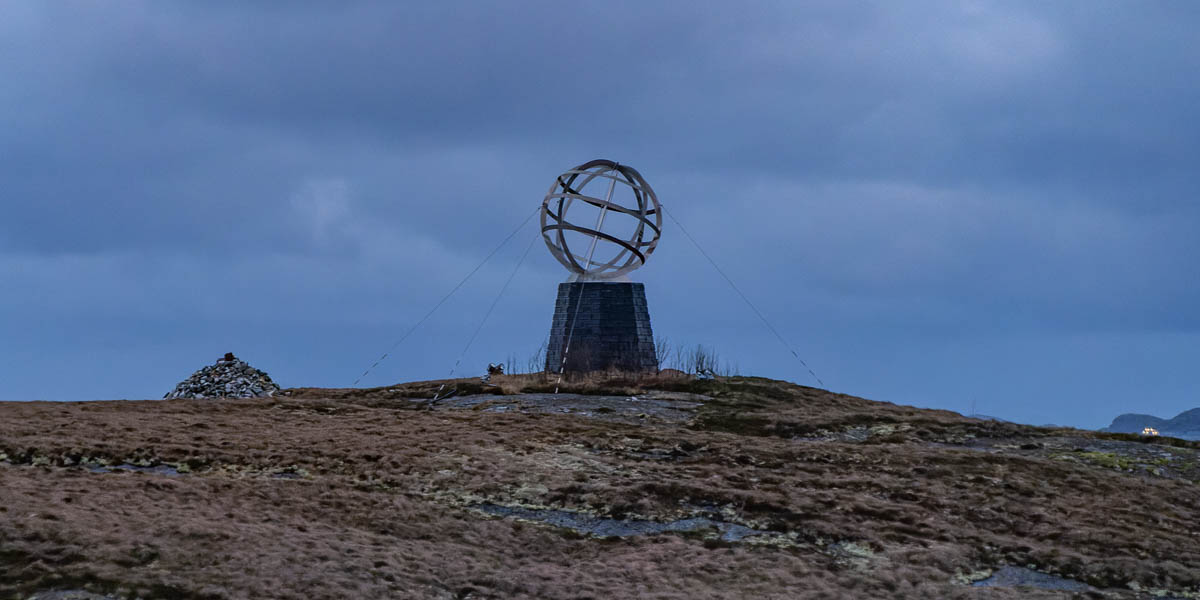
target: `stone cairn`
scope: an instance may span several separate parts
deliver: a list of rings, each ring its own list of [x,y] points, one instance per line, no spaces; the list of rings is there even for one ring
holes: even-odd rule
[[[174,390],[165,395],[163,399],[192,398],[251,398],[272,396],[281,389],[265,372],[255,369],[244,361],[235,357],[232,353],[226,353],[222,359],[197,371],[176,386]]]

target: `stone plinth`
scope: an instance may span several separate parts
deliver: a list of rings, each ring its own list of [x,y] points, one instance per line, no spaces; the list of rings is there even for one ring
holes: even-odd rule
[[[546,372],[558,373],[563,364],[563,353],[566,348],[565,372],[585,372],[611,370],[638,371],[652,371],[657,369],[654,344],[643,284],[628,282],[570,282],[560,283],[546,356]]]

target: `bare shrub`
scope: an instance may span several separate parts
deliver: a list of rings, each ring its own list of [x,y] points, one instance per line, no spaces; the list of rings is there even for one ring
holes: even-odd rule
[[[686,363],[686,358],[685,358],[689,351],[686,345],[682,344],[678,344],[675,348],[671,356],[672,362],[670,368],[688,373],[692,373],[689,367]]]
[[[671,360],[674,350],[669,339],[665,336],[655,339],[655,347],[656,369],[660,371],[671,366]]]
[[[525,373],[541,373],[545,371],[545,364],[548,341],[543,341],[530,357],[527,359]],[[516,370],[512,373],[516,374]]]
[[[720,367],[720,361],[719,356],[713,349],[699,344],[694,347],[685,351],[682,358],[683,370],[695,375],[716,376]]]
[[[683,344],[671,345],[665,338],[656,344],[656,354],[659,358],[659,371],[670,369],[693,375],[702,375],[726,377],[740,376],[741,372],[737,364],[726,360],[722,360],[718,352],[711,347],[700,344],[693,346]]]

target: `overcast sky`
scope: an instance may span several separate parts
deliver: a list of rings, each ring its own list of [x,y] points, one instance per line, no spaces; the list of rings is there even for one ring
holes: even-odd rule
[[[658,195],[833,390],[880,400],[988,414],[1024,422],[1100,427],[1124,411],[1169,416],[1200,405],[1199,175],[1200,143],[1200,4],[1189,2],[831,2],[664,3],[50,2],[0,2],[0,399],[154,398],[230,350],[287,386],[347,386],[537,206],[557,173],[594,157],[610,158],[639,168]],[[659,249],[633,278],[645,282],[655,334],[678,343],[709,345],[745,373],[816,384],[668,220]],[[427,323],[359,384],[371,386],[446,376],[535,232],[532,222]],[[524,363],[548,335],[556,288],[567,274],[538,241],[459,369],[466,376],[512,354]]]

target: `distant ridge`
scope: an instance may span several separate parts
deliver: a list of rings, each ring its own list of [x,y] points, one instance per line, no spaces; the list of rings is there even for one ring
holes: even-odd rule
[[[1005,423],[1009,422],[1009,421],[992,416],[976,413],[972,413],[974,414],[964,415],[968,418],[990,421],[995,421]]]
[[[1185,439],[1200,440],[1200,407],[1183,412],[1171,419],[1165,419],[1151,415],[1144,414],[1130,413],[1120,415],[1107,427],[1103,431],[1123,433],[1141,433],[1147,428],[1152,428],[1160,434]]]

